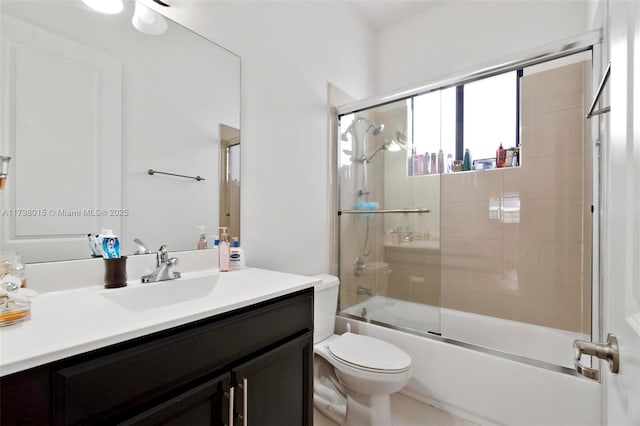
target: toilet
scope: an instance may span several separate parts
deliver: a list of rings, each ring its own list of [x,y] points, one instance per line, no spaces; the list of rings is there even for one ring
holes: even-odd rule
[[[341,335],[334,334],[336,305],[338,301],[339,281],[337,277],[329,275],[317,275],[321,282],[315,286],[314,299],[314,404],[319,411],[338,424],[349,426],[391,426],[390,401],[390,394],[402,389],[412,377],[412,365],[410,356],[398,347],[377,338],[347,332]]]

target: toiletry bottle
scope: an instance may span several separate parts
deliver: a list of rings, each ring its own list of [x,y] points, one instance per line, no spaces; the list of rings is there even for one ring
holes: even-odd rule
[[[430,174],[436,174],[438,173],[437,164],[437,155],[435,152],[430,154],[431,155],[430,170]]]
[[[500,143],[499,147],[496,151],[496,167],[501,168],[505,166],[506,156],[506,151],[503,147],[502,143]]]
[[[219,228],[222,230],[220,237],[219,249],[218,253],[219,257],[219,271],[226,272],[230,270],[230,249],[227,231],[226,227]]]
[[[413,176],[415,175],[414,166],[414,162],[415,148],[413,148],[411,157],[408,158],[407,163],[407,175],[409,176]]]
[[[452,154],[447,154],[446,167],[446,173],[450,173],[453,172],[453,158]]]
[[[205,234],[205,231],[206,227],[204,226],[198,226],[199,230],[200,228],[200,233],[199,240],[197,244],[197,249],[199,250],[206,249],[207,247],[207,242]]]
[[[468,148],[466,148],[465,151],[463,159],[463,169],[464,171],[468,171],[471,170],[471,156],[470,152]]]
[[[429,166],[430,160],[430,154],[427,152],[426,151],[423,157],[423,169],[422,167],[423,172],[422,174],[426,175],[430,174],[430,170]]]
[[[230,250],[230,270],[238,270],[244,268],[244,254],[237,237],[232,237],[232,246]]]
[[[438,153],[437,162],[438,160],[438,173],[441,174],[445,172],[444,165],[444,153],[442,149],[440,149]]]
[[[519,148],[516,148],[513,154],[512,161],[512,167],[516,167],[519,166]]]

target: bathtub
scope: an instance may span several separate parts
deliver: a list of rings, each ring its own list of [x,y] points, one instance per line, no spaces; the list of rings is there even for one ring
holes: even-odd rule
[[[411,356],[414,374],[410,382],[401,392],[409,396],[482,425],[567,425],[594,426],[602,424],[601,395],[601,384],[577,375],[572,369],[572,339],[588,336],[563,331],[393,299],[376,296],[338,314],[336,320],[336,333],[342,333],[349,327],[353,332],[383,339],[403,349]],[[442,336],[426,337],[431,332],[441,331]],[[382,324],[392,324],[391,328]]]
[[[438,334],[445,338],[492,349],[497,351],[568,368],[573,368],[573,341],[577,339],[582,340],[589,340],[590,336],[579,333],[534,325],[477,314],[464,312],[380,296],[376,296],[344,310],[343,313],[356,316],[379,323],[413,331]]]

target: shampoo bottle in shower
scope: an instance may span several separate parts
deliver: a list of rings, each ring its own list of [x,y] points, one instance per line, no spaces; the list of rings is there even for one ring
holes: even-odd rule
[[[465,151],[463,159],[463,169],[464,171],[468,171],[471,170],[471,156],[470,152],[468,148],[466,148]]]
[[[505,167],[506,157],[506,151],[503,147],[502,143],[500,143],[499,147],[496,151],[496,167],[499,168]]]
[[[228,272],[230,269],[230,249],[228,236],[227,231],[227,227],[220,227],[221,230],[219,248],[218,252],[219,258],[219,272]]]

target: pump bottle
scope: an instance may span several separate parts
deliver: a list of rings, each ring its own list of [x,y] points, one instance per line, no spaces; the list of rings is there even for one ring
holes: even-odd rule
[[[226,272],[230,270],[230,249],[228,236],[227,231],[227,227],[220,227],[221,231],[220,236],[220,240],[218,252],[219,258],[219,272]]]

